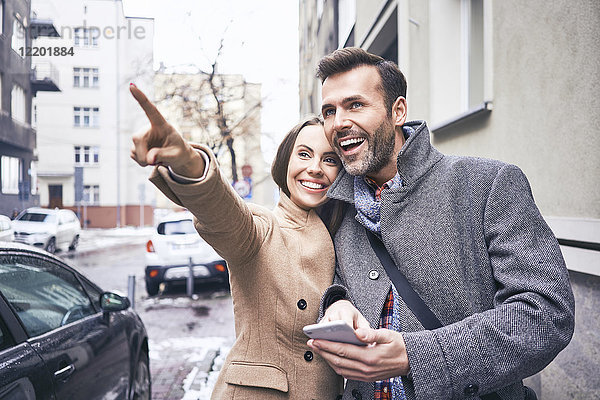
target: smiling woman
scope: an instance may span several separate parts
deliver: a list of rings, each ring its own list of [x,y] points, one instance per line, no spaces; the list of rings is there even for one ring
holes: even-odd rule
[[[330,211],[336,204],[329,202],[326,193],[340,170],[340,162],[326,138],[321,121],[317,118],[308,118],[300,122],[287,134],[279,148],[272,169],[274,179],[281,189],[280,201],[273,211],[244,201],[220,173],[214,154],[206,146],[189,144],[167,121],[139,89],[132,85],[131,91],[151,121],[151,130],[134,137],[131,157],[141,165],[158,165],[149,179],[170,199],[193,213],[196,230],[227,262],[234,307],[237,338],[225,362],[212,395],[213,399],[243,399],[247,398],[276,399],[334,398],[341,393],[343,380],[318,356],[314,355],[306,343],[302,328],[317,321],[321,294],[333,281],[335,258],[331,236],[339,219]],[[321,219],[317,211],[334,218]]]

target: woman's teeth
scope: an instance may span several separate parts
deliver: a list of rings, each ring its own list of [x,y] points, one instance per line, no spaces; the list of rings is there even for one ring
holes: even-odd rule
[[[299,182],[304,186],[308,188],[315,189],[320,189],[324,188],[324,185],[313,182],[305,181],[304,181]]]

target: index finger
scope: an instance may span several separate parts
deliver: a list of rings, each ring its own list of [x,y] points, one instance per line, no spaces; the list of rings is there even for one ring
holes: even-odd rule
[[[136,100],[142,108],[146,114],[150,122],[154,126],[159,126],[167,123],[162,115],[154,105],[147,97],[135,84],[131,83],[130,86],[130,91]]]

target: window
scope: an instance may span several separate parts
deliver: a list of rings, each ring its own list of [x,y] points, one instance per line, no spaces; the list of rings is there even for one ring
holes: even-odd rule
[[[2,193],[7,194],[19,194],[19,181],[21,180],[21,176],[20,159],[15,157],[2,156],[0,162],[0,169],[2,189]]]
[[[73,70],[73,83],[74,87],[98,87],[99,83],[99,68],[86,68],[74,67]]]
[[[3,107],[2,102],[2,98],[3,76],[1,72],[0,74],[0,109],[1,111]]]
[[[430,7],[430,44],[431,85],[431,125],[442,123],[475,108],[484,103],[484,9],[483,0],[431,0],[435,7]]]
[[[95,205],[99,204],[99,185],[84,185],[83,195],[83,199],[86,204],[91,205]]]
[[[95,310],[87,294],[73,273],[62,267],[44,260],[28,257],[7,257],[0,257],[0,274],[2,278],[0,282],[0,290],[20,320],[27,333],[31,337],[37,336],[86,317],[95,314]]]
[[[74,107],[74,127],[99,127],[99,107]]]
[[[37,195],[38,189],[37,167],[37,164],[34,162],[30,162],[30,167],[31,191],[31,195]]]
[[[99,146],[74,146],[75,160],[75,165],[90,165],[99,163]]]
[[[20,21],[16,17],[13,21],[13,29],[12,40],[11,44],[14,51],[22,57],[21,52],[19,49],[26,46],[26,35],[24,27]]]
[[[23,89],[18,85],[14,85],[11,94],[11,114],[13,119],[24,124],[26,121],[26,102],[25,93]]]
[[[100,32],[98,28],[79,28],[75,28],[74,33],[74,47],[98,47],[98,37],[100,36]]]

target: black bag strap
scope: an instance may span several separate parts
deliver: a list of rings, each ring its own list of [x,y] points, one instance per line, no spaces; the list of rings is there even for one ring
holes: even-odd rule
[[[406,304],[425,328],[431,330],[442,327],[443,325],[410,284],[402,272],[396,266],[380,238],[368,229],[365,228],[370,244],[384,268],[387,274]],[[483,400],[503,400],[497,393],[493,392],[479,397]]]
[[[370,243],[390,279],[403,299],[406,304],[425,328],[431,330],[442,327],[443,325],[412,287],[402,272],[396,266],[384,245],[379,237],[369,230],[365,228]]]

